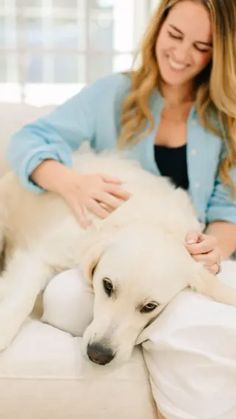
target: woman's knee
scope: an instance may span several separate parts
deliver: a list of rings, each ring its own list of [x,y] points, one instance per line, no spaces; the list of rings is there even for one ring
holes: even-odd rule
[[[50,282],[44,293],[43,299],[44,313],[42,319],[42,321],[46,322],[54,326],[78,336],[82,335],[85,329],[92,320],[93,302],[93,291],[78,269],[70,269],[72,270],[65,271],[55,276]]]

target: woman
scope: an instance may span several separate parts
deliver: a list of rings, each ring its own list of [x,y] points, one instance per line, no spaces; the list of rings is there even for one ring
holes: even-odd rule
[[[104,174],[80,176],[71,167],[71,153],[86,139],[97,150],[123,147],[147,169],[159,175],[168,175],[175,184],[188,190],[201,221],[205,226],[204,233],[189,232],[186,238],[186,246],[191,255],[213,273],[219,273],[221,261],[230,257],[236,249],[236,202],[234,197],[236,177],[236,48],[235,39],[236,5],[234,0],[162,0],[149,26],[143,42],[140,68],[128,74],[117,74],[98,81],[58,108],[47,117],[25,127],[13,137],[8,152],[8,156],[13,168],[25,186],[35,191],[48,190],[61,194],[84,228],[88,225],[86,214],[91,211],[103,218],[129,197],[120,180]],[[206,417],[226,419],[236,418],[236,348],[232,360],[231,373],[224,367],[224,384],[230,388],[226,395],[222,395],[222,365],[231,363],[232,347],[225,345],[224,336],[234,315],[233,337],[236,341],[236,312],[234,308],[216,304],[195,294],[184,292],[173,301],[166,310],[140,337],[140,343],[145,340],[145,356],[152,379],[154,396],[161,411],[167,418],[202,419]],[[61,273],[60,280],[68,287],[76,272]],[[87,322],[90,317],[90,303],[85,303],[82,285],[79,304],[88,311]],[[213,384],[217,390],[213,397],[210,375],[212,370],[217,371]],[[235,262],[231,262],[230,272],[236,274]],[[189,303],[194,311],[193,317],[188,316]],[[229,262],[224,262],[222,276],[226,271]],[[47,301],[54,297],[49,289],[47,296]],[[217,336],[220,341],[218,351],[215,343]],[[64,304],[70,306],[63,293]]]

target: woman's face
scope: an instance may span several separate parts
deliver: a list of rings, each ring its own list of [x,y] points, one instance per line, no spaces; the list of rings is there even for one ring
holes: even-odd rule
[[[187,84],[195,78],[207,65],[211,59],[212,55],[212,34],[210,18],[208,13],[205,7],[199,3],[195,3],[190,0],[183,0],[171,8],[160,30],[156,45],[156,55],[161,75],[162,80],[166,83],[173,86],[178,86]]]

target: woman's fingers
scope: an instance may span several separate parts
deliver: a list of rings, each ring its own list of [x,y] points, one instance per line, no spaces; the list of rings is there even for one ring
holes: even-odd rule
[[[131,194],[127,191],[119,187],[113,185],[109,185],[105,188],[105,192],[106,192],[114,196],[123,200],[128,200],[130,198]]]
[[[199,242],[201,243],[187,244],[188,251],[189,250],[192,255],[196,255],[210,253],[208,252],[212,251],[212,243],[208,242]]]
[[[211,252],[216,246],[217,244],[216,240],[213,236],[209,236],[201,233],[198,236],[197,241],[195,242],[190,242],[190,240],[189,240],[186,242],[186,246],[190,253],[193,255],[203,254]]]
[[[206,266],[209,271],[214,274],[218,274],[220,271],[220,264],[215,264],[210,266],[208,266],[210,267]]]
[[[211,273],[216,274],[220,271],[220,263],[221,259],[220,254],[218,247],[216,238],[213,236],[201,233],[193,232],[189,232],[186,236],[186,247],[189,252],[194,259],[198,262],[202,263]]]
[[[100,203],[100,202],[106,206],[111,209],[115,209],[119,207],[124,201],[123,200],[116,197],[115,196],[105,192],[101,192],[103,193],[98,193],[95,197],[96,200]]]
[[[202,262],[207,266],[208,266],[220,263],[218,252],[215,249],[214,251],[210,251],[209,253],[200,254],[196,255],[192,255],[195,260],[201,262]]]
[[[86,213],[86,209],[84,205],[80,203],[75,195],[71,194],[65,197],[64,198],[66,203],[72,211],[78,222],[80,224],[82,228],[87,228],[91,223],[88,218]]]
[[[120,184],[123,182],[120,179],[114,176],[112,176],[104,174],[100,174],[101,177],[104,182],[109,183]]]
[[[196,244],[197,243],[201,241],[202,239],[202,233],[197,231],[189,231],[186,235],[185,239],[185,243],[188,245]]]
[[[77,203],[74,204],[70,206],[72,209],[74,213],[77,220],[81,226],[83,228],[87,228],[91,223],[87,217],[85,211],[84,207]]]
[[[110,214],[110,212],[107,208],[100,204],[101,203],[96,202],[96,200],[92,199],[87,203],[87,209],[100,218],[104,219],[105,218]]]

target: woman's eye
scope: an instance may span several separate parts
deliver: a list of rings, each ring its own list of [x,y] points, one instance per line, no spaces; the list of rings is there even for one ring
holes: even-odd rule
[[[113,291],[113,285],[110,279],[106,278],[104,278],[103,281],[103,286],[104,290],[109,297],[110,297]]]
[[[156,309],[159,305],[157,302],[151,302],[149,303],[142,307],[143,308],[139,311],[142,313],[147,313],[151,312]]]
[[[177,35],[170,32],[168,32],[169,36],[174,39],[180,40],[183,38],[179,35]]]
[[[199,52],[203,53],[207,53],[211,51],[210,50],[209,48],[202,48],[197,45],[195,45],[195,49]]]
[[[196,44],[194,46],[197,51],[202,53],[206,53],[210,52],[210,48],[207,48],[201,47]],[[168,31],[168,35],[173,39],[180,40],[182,40],[182,36],[180,35],[178,35]]]

